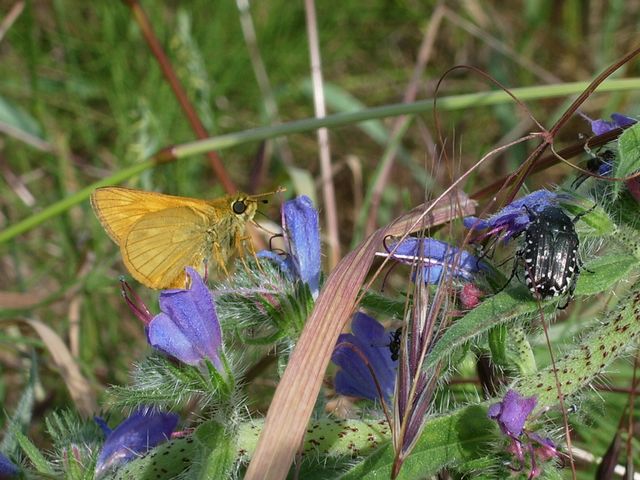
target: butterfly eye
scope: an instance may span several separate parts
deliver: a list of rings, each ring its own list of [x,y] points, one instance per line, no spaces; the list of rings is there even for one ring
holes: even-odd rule
[[[232,209],[235,214],[240,214],[244,213],[247,207],[244,201],[238,200],[239,201],[235,201],[232,205]]]

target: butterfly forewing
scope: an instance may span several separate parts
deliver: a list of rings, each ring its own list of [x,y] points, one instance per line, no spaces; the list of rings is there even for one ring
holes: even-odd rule
[[[148,213],[132,226],[123,242],[121,250],[125,264],[134,277],[142,283],[153,288],[185,288],[185,277],[184,266],[193,266],[202,276],[204,272],[204,261],[211,254],[211,237],[208,233],[209,221],[204,213],[189,207],[177,207],[156,212]]]
[[[120,244],[131,227],[146,214],[179,206],[192,206],[196,207],[207,204],[202,200],[168,195],[120,187],[103,187],[95,190],[91,197],[91,204],[96,215],[107,232],[114,241]]]

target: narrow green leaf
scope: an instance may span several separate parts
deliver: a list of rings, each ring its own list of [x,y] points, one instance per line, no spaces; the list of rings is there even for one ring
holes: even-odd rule
[[[167,480],[174,479],[191,467],[192,463],[199,453],[200,444],[191,437],[184,437],[171,440],[158,446],[143,456],[124,465],[120,468],[104,476],[103,480],[127,480],[131,479],[142,480]]]
[[[20,133],[33,137],[42,142],[46,141],[42,136],[42,130],[39,124],[33,117],[16,105],[12,104],[8,100],[1,96],[0,97],[0,122],[10,127]]]
[[[29,459],[37,471],[40,473],[48,475],[54,475],[54,471],[52,467],[40,451],[25,435],[18,431],[13,431],[12,434],[22,450]]]
[[[19,400],[16,408],[8,423],[7,428],[9,434],[5,436],[3,440],[0,444],[0,451],[7,453],[16,453],[17,445],[16,434],[27,430],[32,417],[32,412],[35,399],[35,389],[38,381],[37,358],[34,352],[30,357],[32,358],[28,381]]]
[[[634,256],[620,253],[611,253],[598,258],[589,263],[583,268],[578,281],[575,292],[576,296],[582,296],[591,295],[607,291],[619,281],[628,276],[633,269],[638,268],[639,262]],[[590,269],[593,273],[589,272]]]

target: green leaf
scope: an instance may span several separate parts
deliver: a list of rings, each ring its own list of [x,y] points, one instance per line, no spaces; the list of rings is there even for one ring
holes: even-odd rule
[[[497,294],[481,303],[481,304],[451,325],[437,342],[425,360],[425,368],[429,369],[435,367],[439,361],[451,354],[455,349],[479,335],[487,332],[492,328],[499,325],[539,311],[537,302],[533,300],[528,290],[520,285],[517,287]],[[544,302],[542,305],[546,311],[551,312],[555,310],[556,302]]]
[[[610,253],[610,254],[600,257],[588,263],[582,270],[577,283],[575,294],[579,296],[591,295],[607,291],[619,281],[628,276],[632,270],[638,267],[640,261],[633,256],[619,253]],[[595,273],[587,271],[590,270]]]
[[[444,467],[461,465],[485,455],[490,443],[496,439],[497,425],[487,418],[487,410],[485,406],[473,405],[461,409],[449,415],[432,419],[428,421],[418,442],[410,455],[405,461],[397,479],[407,479],[424,478],[435,474]],[[393,447],[389,442],[340,478],[344,480],[369,479],[386,479],[390,478],[394,457]]]
[[[509,338],[507,355],[508,357],[508,365],[515,365],[521,375],[535,373],[537,370],[536,360],[533,351],[529,342],[524,328],[516,325],[509,328]]]
[[[576,394],[591,383],[597,375],[601,374],[613,360],[625,354],[637,344],[637,340],[640,336],[640,324],[637,320],[637,314],[640,310],[640,283],[636,283],[626,297],[622,299],[616,309],[608,313],[603,322],[598,321],[594,329],[577,345],[555,362],[556,371],[550,366],[534,374],[523,377],[514,388],[523,396],[537,395],[537,409],[554,406],[557,402],[558,388],[559,384],[565,397]]]
[[[628,176],[640,170],[640,122],[636,124],[624,131],[619,138],[619,156],[618,160],[613,167],[613,176],[619,178]],[[616,199],[622,189],[622,182],[614,182],[612,185],[612,191]]]
[[[310,423],[307,429],[302,447],[302,457],[351,457],[355,455],[368,455],[381,445],[391,440],[390,429],[385,419],[354,419],[342,420],[325,418]],[[248,462],[254,453],[260,433],[264,426],[264,419],[244,423],[240,426],[238,436],[238,449],[241,454],[241,461]]]

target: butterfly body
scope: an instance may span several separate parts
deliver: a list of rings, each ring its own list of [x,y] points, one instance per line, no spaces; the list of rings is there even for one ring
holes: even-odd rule
[[[226,264],[234,253],[241,253],[247,239],[245,235],[246,223],[252,220],[257,209],[258,197],[240,193],[211,200],[202,200],[118,187],[105,187],[95,190],[91,197],[91,203],[96,215],[111,238],[119,245],[125,265],[133,277],[148,287],[157,289],[184,288],[186,280],[184,268],[189,265],[203,275],[210,259],[212,265],[226,272]]]

